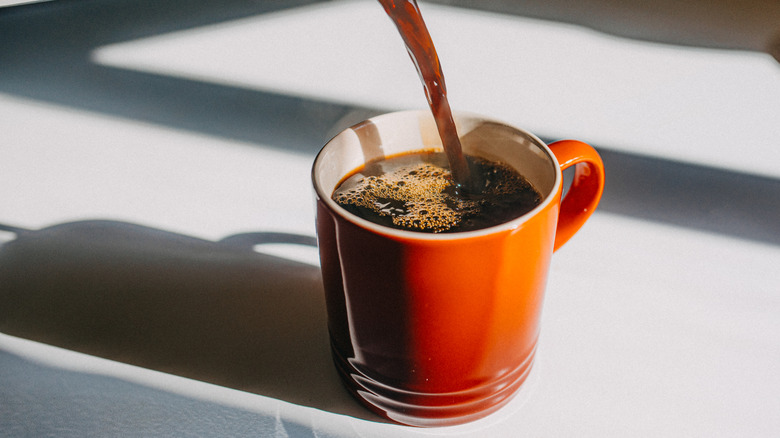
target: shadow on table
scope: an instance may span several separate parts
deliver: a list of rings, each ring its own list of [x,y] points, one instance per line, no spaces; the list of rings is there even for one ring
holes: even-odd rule
[[[605,190],[597,211],[635,218],[748,241],[780,246],[780,179],[754,175],[723,169],[622,152],[607,148],[597,147],[604,162],[606,178]]]
[[[341,386],[330,357],[324,299],[318,267],[253,251],[253,245],[267,243],[315,244],[314,238],[274,233],[257,233],[234,236],[217,243],[133,224],[109,221],[87,221],[61,224],[38,231],[20,232],[16,239],[0,246],[0,332],[126,363],[270,397],[300,405],[376,421],[382,421],[358,405]]]
[[[134,120],[309,155],[315,154],[322,144],[341,129],[387,110],[366,108],[318,99],[305,98],[270,89],[264,90],[103,65],[94,60],[95,50],[108,45],[217,25],[234,20],[288,11],[328,2],[324,0],[270,0],[262,1],[226,0],[218,2],[202,0],[174,0],[163,2],[148,0],[97,0],[78,2],[45,2],[0,8],[0,93],[66,107]],[[268,58],[266,54],[258,53],[255,62],[282,63],[284,59]]]

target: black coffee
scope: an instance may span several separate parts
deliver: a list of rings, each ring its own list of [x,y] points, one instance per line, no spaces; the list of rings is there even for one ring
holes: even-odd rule
[[[509,221],[531,210],[541,202],[542,196],[524,177],[508,165],[470,156],[465,156],[473,178],[480,182],[481,190],[467,192],[459,189],[453,180],[446,155],[441,152],[420,151],[371,162],[347,176],[333,193],[332,199],[348,211],[369,221],[392,228],[434,233],[470,231],[489,227]]]

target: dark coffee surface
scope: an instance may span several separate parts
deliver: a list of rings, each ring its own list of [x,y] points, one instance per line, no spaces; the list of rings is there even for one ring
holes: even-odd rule
[[[333,200],[350,212],[369,221],[392,228],[433,233],[472,231],[497,225],[518,217],[531,210],[541,202],[542,196],[525,178],[508,165],[470,156],[466,156],[473,177],[480,182],[481,190],[467,192],[460,190],[454,182],[444,153],[422,151],[371,162],[351,174],[337,187],[332,196]]]

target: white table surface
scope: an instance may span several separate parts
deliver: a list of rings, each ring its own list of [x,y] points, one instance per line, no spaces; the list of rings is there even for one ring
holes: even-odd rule
[[[330,360],[315,249],[301,245],[252,245],[263,240],[315,235],[309,169],[316,151],[333,133],[371,114],[426,105],[416,75],[393,27],[374,2],[338,1],[292,7],[289,2],[138,6],[131,2],[44,3],[0,9],[0,228],[0,343],[0,436],[273,436],[278,437],[515,436],[740,436],[775,436],[780,430],[780,67],[769,55],[668,46],[611,37],[574,26],[421,3],[443,62],[453,107],[498,117],[551,139],[575,136],[601,150],[607,166],[607,186],[602,206],[571,242],[553,256],[537,363],[525,388],[509,406],[485,420],[452,428],[417,429],[386,423],[357,405],[340,386]]]

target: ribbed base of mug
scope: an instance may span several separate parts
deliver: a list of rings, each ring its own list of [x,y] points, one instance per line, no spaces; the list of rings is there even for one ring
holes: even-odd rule
[[[496,381],[457,392],[437,393],[415,392],[397,388],[381,383],[367,376],[338,354],[336,350],[332,350],[334,361],[344,384],[353,396],[372,411],[385,418],[406,425],[421,427],[436,427],[463,424],[483,418],[498,410],[509,402],[529,375],[533,362],[535,349],[516,369]]]

